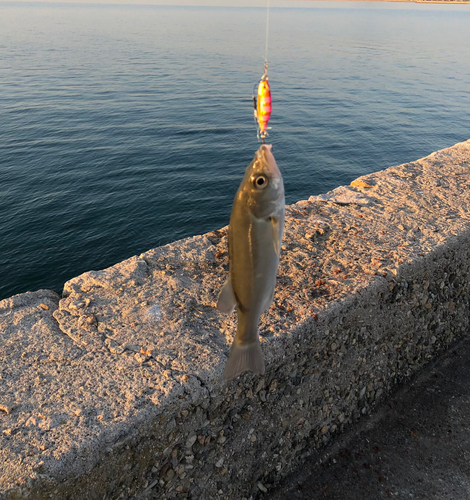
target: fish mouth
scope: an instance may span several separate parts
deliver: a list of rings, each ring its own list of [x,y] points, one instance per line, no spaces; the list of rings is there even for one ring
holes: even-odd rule
[[[272,145],[264,144],[262,145],[261,145],[258,151],[256,156],[263,162],[269,165],[273,162],[275,163],[275,161],[274,157],[272,153]]]
[[[274,157],[272,151],[273,146],[268,144],[264,144],[260,146],[258,152],[258,156],[264,165],[265,172],[269,175],[276,189],[277,189],[282,181],[282,177]]]

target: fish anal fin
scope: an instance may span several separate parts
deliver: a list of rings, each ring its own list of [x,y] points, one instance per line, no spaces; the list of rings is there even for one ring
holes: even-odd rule
[[[265,312],[268,310],[273,302],[274,298],[274,288],[272,292],[268,297],[267,300],[264,302],[262,311]]]
[[[219,295],[217,305],[217,309],[221,312],[230,314],[235,306],[236,304],[235,296],[234,294],[230,277],[229,277],[223,287]]]

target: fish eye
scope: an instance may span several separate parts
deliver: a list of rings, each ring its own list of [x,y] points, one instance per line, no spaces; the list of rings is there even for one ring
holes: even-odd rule
[[[265,189],[268,184],[268,180],[266,176],[262,175],[259,175],[255,177],[253,181],[254,187],[258,189]]]

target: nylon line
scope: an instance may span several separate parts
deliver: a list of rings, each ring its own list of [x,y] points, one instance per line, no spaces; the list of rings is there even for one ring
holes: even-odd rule
[[[266,31],[266,45],[265,58],[265,62],[267,62],[268,58],[268,45],[269,27],[269,0],[267,0],[267,12]]]

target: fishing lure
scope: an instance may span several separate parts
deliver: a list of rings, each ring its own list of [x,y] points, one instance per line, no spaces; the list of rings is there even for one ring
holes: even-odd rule
[[[272,110],[272,103],[270,87],[267,74],[268,70],[268,63],[266,59],[263,75],[257,85],[255,85],[254,93],[253,97],[254,101],[254,114],[258,129],[258,138],[260,138],[264,145],[267,135],[268,124]]]

